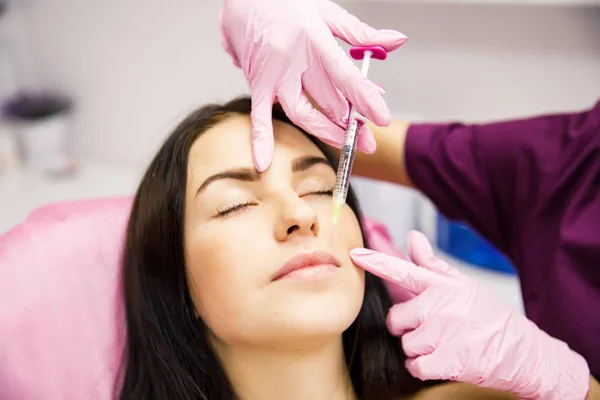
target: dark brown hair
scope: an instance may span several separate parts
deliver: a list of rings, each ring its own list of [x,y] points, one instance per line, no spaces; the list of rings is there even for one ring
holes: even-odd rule
[[[218,359],[207,341],[208,326],[197,317],[188,287],[184,257],[184,201],[187,177],[188,155],[194,141],[204,132],[234,114],[251,114],[251,102],[250,98],[239,98],[222,105],[207,105],[193,112],[175,129],[162,146],[148,168],[137,191],[128,226],[123,261],[127,335],[127,342],[116,397],[123,400],[190,400],[195,399],[218,400],[233,400],[237,398]],[[343,334],[345,356],[352,383],[358,396],[365,400],[382,400],[417,391],[423,384],[411,376],[406,370],[399,340],[388,333],[386,326],[386,316],[392,302],[381,280],[367,272],[364,302],[357,318]],[[336,168],[337,161],[323,144],[307,134]],[[347,203],[360,220],[361,213],[354,194],[350,190]],[[273,107],[273,119],[292,124],[278,105]]]

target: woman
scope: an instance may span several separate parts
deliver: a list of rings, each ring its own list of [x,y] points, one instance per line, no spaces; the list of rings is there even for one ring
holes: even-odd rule
[[[416,398],[513,398],[507,394],[463,384],[442,384],[432,388],[407,374],[396,339],[386,331],[386,314],[391,302],[381,280],[354,265],[347,254],[350,249],[364,246],[359,209],[352,193],[331,240],[330,212],[335,160],[321,143],[291,124],[279,107],[273,108],[275,141],[273,162],[269,171],[260,175],[254,170],[249,139],[251,103],[246,97],[221,105],[210,105],[193,112],[170,135],[150,165],[137,191],[129,223],[124,254],[124,281],[127,323],[127,349],[119,385],[119,399],[332,399],[394,399],[412,395]],[[315,263],[324,265],[305,269],[293,269]]]
[[[592,374],[598,378],[600,371],[600,292],[600,244],[598,232],[600,209],[600,188],[596,180],[600,173],[600,102],[586,111],[484,125],[447,124],[409,124],[402,121],[391,122],[390,113],[377,86],[364,79],[336,42],[335,36],[353,45],[380,45],[391,51],[401,46],[407,38],[398,32],[372,29],[329,0],[296,1],[292,0],[225,0],[221,16],[222,43],[249,81],[255,106],[252,137],[256,169],[265,171],[271,159],[270,104],[274,97],[281,102],[292,121],[330,144],[339,147],[343,137],[344,118],[347,112],[345,97],[374,124],[360,133],[359,148],[372,155],[358,154],[355,164],[356,174],[414,187],[425,193],[447,217],[468,222],[511,258],[519,272],[527,316],[551,335],[566,342],[586,359]],[[575,397],[587,390],[588,380],[581,372],[579,377],[571,379]],[[552,375],[571,376],[570,363],[555,363]],[[322,115],[311,104],[304,91],[308,92],[322,110]],[[505,347],[502,352],[518,358],[519,353]],[[501,332],[493,331],[486,338],[490,343]],[[434,370],[426,370],[420,376],[438,376]],[[428,322],[442,327],[444,320],[434,319]],[[447,371],[459,368],[460,364],[447,365]],[[456,349],[444,349],[451,353],[459,359]],[[595,379],[590,378],[593,387],[600,390]],[[478,384],[490,384],[477,379]]]

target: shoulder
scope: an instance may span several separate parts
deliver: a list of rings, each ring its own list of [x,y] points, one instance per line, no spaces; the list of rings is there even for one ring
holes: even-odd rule
[[[517,400],[518,398],[512,394],[492,389],[478,387],[470,384],[457,382],[448,382],[429,388],[421,390],[417,393],[404,399],[417,400],[436,400],[440,399],[449,400],[462,400],[466,398],[475,400],[479,399],[484,400]]]

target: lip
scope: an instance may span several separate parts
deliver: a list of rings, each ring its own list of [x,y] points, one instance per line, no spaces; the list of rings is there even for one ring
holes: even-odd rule
[[[275,281],[294,271],[305,268],[323,265],[328,265],[340,268],[341,264],[337,258],[327,251],[317,250],[318,251],[308,252],[305,251],[297,253],[291,257],[288,261],[284,263],[280,269],[276,271],[271,280]]]

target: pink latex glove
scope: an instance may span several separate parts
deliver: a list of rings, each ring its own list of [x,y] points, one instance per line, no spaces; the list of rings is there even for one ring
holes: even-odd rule
[[[504,304],[475,282],[441,260],[434,257],[432,249],[425,236],[417,232],[410,232],[408,241],[409,253],[412,262],[365,249],[353,249],[350,254],[354,262],[360,267],[413,293],[416,297],[406,302],[394,305],[388,313],[388,329],[394,335],[401,336],[402,346],[408,358],[406,365],[411,374],[422,380],[447,380],[460,381],[512,393],[524,399],[585,399],[589,386],[590,373],[586,361],[563,342],[549,336],[524,316]]]
[[[274,145],[273,141],[271,109],[274,101],[278,100],[289,118],[296,124],[330,145],[340,147],[343,137],[348,108],[347,99],[368,119],[380,126],[387,126],[391,121],[390,113],[382,96],[383,92],[380,87],[363,78],[359,70],[336,41],[337,37],[353,45],[380,45],[389,52],[401,46],[407,37],[396,31],[373,29],[331,1],[325,0],[225,0],[220,15],[220,23],[223,47],[232,56],[236,66],[241,67],[250,85],[252,100],[252,137],[254,162],[259,172],[267,169],[271,162]],[[365,126],[359,135],[359,149],[366,152],[374,152],[376,145],[372,135]],[[303,91],[307,92],[323,110],[324,115],[314,108]]]
[[[405,253],[396,247],[385,225],[377,220],[363,216],[361,221],[368,245],[369,248],[388,255],[397,257],[404,260],[409,260]],[[384,283],[387,289],[393,303],[397,303],[406,301],[415,297],[412,293],[399,286],[394,284],[390,281],[384,280]]]

